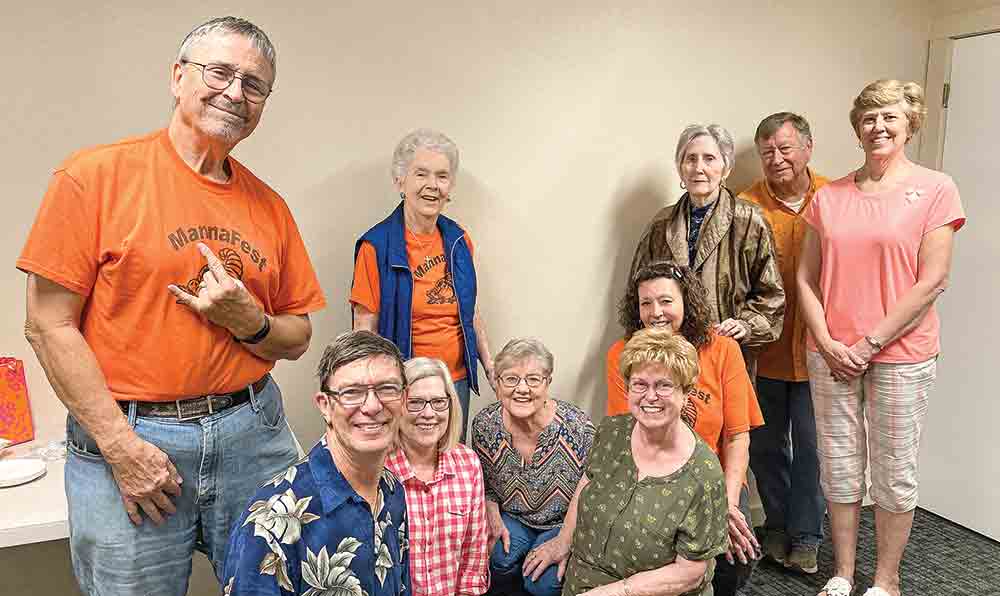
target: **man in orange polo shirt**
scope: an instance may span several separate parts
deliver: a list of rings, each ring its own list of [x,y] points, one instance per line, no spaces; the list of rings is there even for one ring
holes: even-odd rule
[[[221,575],[230,530],[258,486],[296,461],[298,450],[284,416],[281,395],[269,373],[277,360],[298,358],[306,351],[312,332],[308,314],[325,306],[323,295],[290,210],[281,197],[229,154],[256,128],[275,80],[275,51],[264,32],[245,20],[225,16],[198,26],[183,41],[171,69],[170,88],[176,104],[166,129],[75,153],[55,170],[16,267],[28,273],[26,334],[55,392],[68,409],[66,479],[72,564],[82,592],[89,595],[185,595],[195,549],[204,552]]]
[[[785,290],[785,309],[783,330],[779,340],[765,347],[758,359],[757,392],[766,425],[751,431],[751,465],[767,519],[764,528],[764,555],[788,568],[811,574],[817,572],[817,551],[823,537],[824,498],[820,487],[815,424],[805,359],[806,327],[797,305],[796,273],[800,248],[807,226],[800,216],[819,188],[829,181],[807,167],[814,147],[809,124],[802,116],[788,112],[779,112],[764,119],[757,128],[755,142],[764,176],[738,196],[760,206],[773,231],[776,252]]]

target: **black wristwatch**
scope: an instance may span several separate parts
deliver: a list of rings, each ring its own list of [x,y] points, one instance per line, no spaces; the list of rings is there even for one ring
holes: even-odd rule
[[[266,338],[271,329],[270,317],[264,312],[264,325],[259,331],[249,338],[238,338],[234,336],[234,340],[239,343],[248,344],[258,344]]]

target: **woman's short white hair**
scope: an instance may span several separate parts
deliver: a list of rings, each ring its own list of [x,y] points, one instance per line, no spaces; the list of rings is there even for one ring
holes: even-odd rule
[[[409,388],[416,382],[423,379],[436,377],[441,379],[450,402],[448,426],[438,445],[439,450],[443,452],[457,445],[461,438],[464,413],[448,368],[441,360],[425,357],[416,357],[406,361],[404,368],[404,374]]]
[[[735,147],[732,135],[728,130],[717,124],[691,124],[683,130],[678,140],[675,155],[675,165],[679,175],[681,171],[681,165],[685,156],[687,148],[692,141],[701,136],[709,136],[717,143],[725,166],[723,178],[727,177],[732,171],[735,163]]]
[[[453,178],[456,174],[459,166],[459,152],[457,146],[449,137],[438,131],[426,128],[422,128],[413,131],[404,136],[397,145],[393,153],[391,173],[394,183],[405,176],[409,166],[412,161],[417,150],[422,148],[443,154],[449,159],[450,173]]]
[[[534,338],[516,338],[509,341],[494,358],[494,369],[497,379],[501,376],[503,372],[529,359],[536,359],[541,366],[546,376],[551,376],[554,368],[554,357],[541,340]]]

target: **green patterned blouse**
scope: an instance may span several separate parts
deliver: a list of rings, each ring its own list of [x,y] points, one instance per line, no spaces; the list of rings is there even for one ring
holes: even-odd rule
[[[674,561],[678,555],[690,560],[710,562],[705,580],[700,587],[685,594],[696,595],[711,594],[711,580],[714,570],[714,558],[728,548],[727,503],[723,472],[716,456],[695,433],[696,446],[690,459],[680,469],[665,477],[647,477],[637,482],[638,472],[631,450],[631,435],[636,421],[628,414],[604,419],[597,432],[585,472],[590,481],[581,494],[563,596],[575,596],[595,587],[615,582],[637,573],[662,567]]]

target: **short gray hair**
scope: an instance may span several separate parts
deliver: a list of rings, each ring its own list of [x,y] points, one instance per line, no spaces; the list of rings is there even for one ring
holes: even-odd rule
[[[448,367],[440,360],[427,357],[415,357],[405,362],[404,370],[407,384],[411,386],[418,381],[428,378],[438,378],[442,380],[450,403],[448,426],[438,445],[439,450],[445,451],[457,445],[461,438],[464,415],[464,411],[453,382]]]
[[[188,53],[193,46],[205,37],[215,34],[224,35],[240,35],[248,39],[269,63],[272,70],[272,74],[276,79],[276,50],[265,32],[249,21],[238,17],[226,16],[212,19],[198,26],[186,35],[181,43],[177,56],[178,63],[188,59]]]
[[[421,148],[442,153],[449,159],[450,173],[454,177],[458,170],[459,164],[459,152],[457,146],[451,139],[441,132],[427,128],[420,128],[409,133],[400,140],[393,153],[391,171],[393,182],[405,176],[409,166],[412,161],[417,150]]]
[[[393,342],[367,330],[357,330],[341,334],[326,346],[317,368],[316,374],[319,380],[320,391],[327,391],[326,384],[337,370],[353,362],[363,359],[378,356],[387,356],[396,362],[401,382],[405,388],[404,364],[400,351]]]
[[[725,176],[732,172],[735,162],[735,147],[732,135],[727,129],[717,124],[691,124],[683,130],[678,140],[675,155],[675,165],[679,174],[688,145],[697,138],[703,136],[709,136],[716,142],[720,150],[726,169]]]
[[[541,364],[546,376],[550,376],[554,368],[554,358],[552,354],[540,340],[535,338],[516,338],[509,341],[494,358],[495,375],[499,377],[502,372],[529,358],[536,358]]]
[[[762,140],[770,139],[786,123],[791,123],[793,127],[798,133],[800,141],[804,144],[812,145],[812,137],[810,125],[806,119],[801,115],[786,111],[772,114],[763,119],[758,126],[755,133],[754,142],[756,144]]]

